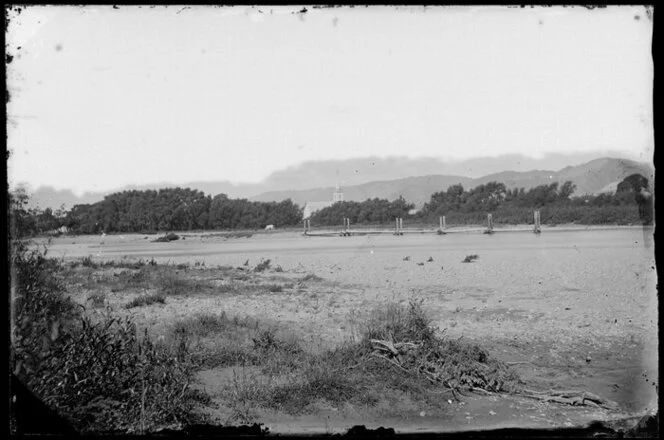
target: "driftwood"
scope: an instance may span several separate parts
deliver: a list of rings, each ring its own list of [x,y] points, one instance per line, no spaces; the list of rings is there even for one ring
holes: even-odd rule
[[[537,367],[536,365],[531,362],[527,361],[519,361],[515,362],[507,362],[506,364],[511,366],[514,365],[528,364],[534,366],[532,367]]]
[[[560,390],[536,391],[525,389],[519,393],[524,396],[547,402],[552,402],[575,406],[584,406],[599,407],[607,409],[616,409],[616,404],[593,393],[585,391],[571,390]]]
[[[447,388],[444,392],[450,392],[455,400],[459,400],[457,394],[460,394],[460,390],[454,386],[450,385],[448,381],[444,380],[437,371],[437,366],[431,362],[420,364],[415,368],[409,369],[403,366],[404,358],[410,351],[421,347],[421,344],[417,344],[412,342],[395,342],[388,340],[379,340],[373,339],[370,341],[373,345],[374,350],[372,356],[386,361],[401,370],[408,373],[418,373],[433,384],[442,385]]]
[[[459,387],[453,386],[443,377],[442,364],[424,360],[416,361],[414,367],[412,359],[407,356],[412,350],[420,348],[421,344],[410,342],[395,342],[391,340],[382,340],[372,339],[373,351],[372,356],[383,360],[405,372],[416,373],[422,376],[432,383],[442,385],[458,400],[457,393],[461,394]],[[591,392],[574,390],[560,390],[538,391],[522,389],[512,392],[518,395],[543,401],[575,406],[586,406],[609,409],[614,409],[618,406],[613,402],[603,398]],[[478,392],[488,395],[494,395],[498,393],[474,386],[470,386],[466,389],[474,392]],[[508,362],[507,365],[528,364],[536,366],[530,362]],[[410,364],[404,365],[410,359]]]

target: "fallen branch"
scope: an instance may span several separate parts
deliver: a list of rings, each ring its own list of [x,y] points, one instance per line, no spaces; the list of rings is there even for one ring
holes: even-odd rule
[[[534,366],[532,367],[537,367],[536,365],[531,362],[527,361],[519,361],[515,362],[506,362],[506,364],[511,366],[513,365],[528,364]]]
[[[605,399],[593,393],[585,391],[568,390],[564,391],[557,390],[539,391],[524,389],[520,394],[527,397],[547,402],[552,402],[575,406],[586,406],[599,407],[607,409],[615,409],[617,405],[615,403]]]
[[[475,387],[470,387],[470,390],[474,392],[476,392],[478,391],[483,393],[487,395],[493,395],[496,393],[493,393],[484,389]]]
[[[393,365],[397,367],[405,372],[408,372],[408,370],[403,367],[398,363],[387,357],[374,352],[373,355],[373,356],[381,358],[387,361]]]

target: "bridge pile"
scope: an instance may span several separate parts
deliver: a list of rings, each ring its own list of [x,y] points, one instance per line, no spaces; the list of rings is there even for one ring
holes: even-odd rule
[[[487,214],[487,228],[457,228],[449,229],[447,225],[445,216],[439,217],[439,226],[437,229],[409,228],[404,228],[403,219],[399,217],[395,218],[395,226],[394,230],[387,229],[355,228],[351,228],[350,218],[344,218],[342,228],[335,230],[320,230],[312,231],[311,227],[311,223],[309,219],[304,219],[304,230],[303,235],[308,236],[342,236],[340,237],[371,235],[389,234],[399,236],[406,234],[432,234],[445,235],[451,233],[476,233],[493,234],[497,232],[533,232],[536,234],[541,234],[540,211],[536,210],[533,215],[534,223],[533,229],[520,228],[500,229],[494,229],[493,217],[491,213]]]

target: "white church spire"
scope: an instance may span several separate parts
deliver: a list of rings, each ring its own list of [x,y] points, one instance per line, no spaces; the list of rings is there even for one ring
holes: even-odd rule
[[[339,178],[339,172],[337,168],[337,179],[335,192],[333,194],[333,201],[334,203],[343,201],[343,193],[341,185]]]

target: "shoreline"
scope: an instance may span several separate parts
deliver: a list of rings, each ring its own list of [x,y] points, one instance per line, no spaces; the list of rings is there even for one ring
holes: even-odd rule
[[[74,234],[66,233],[59,235],[42,235],[26,238],[30,240],[61,239],[83,237],[104,237],[134,236],[159,237],[171,232],[184,237],[210,237],[233,238],[251,238],[255,235],[264,236],[291,234],[304,235],[303,228],[285,228],[266,231],[261,229],[257,230],[243,230],[222,231],[218,230],[202,231],[198,230],[188,231],[168,231],[147,233],[143,232],[115,232],[104,234]],[[616,230],[651,229],[654,233],[655,225],[629,225],[601,224],[589,225],[569,223],[570,224],[549,225],[541,224],[541,232],[572,231]],[[487,225],[470,225],[461,225],[447,226],[445,231],[459,233],[483,233],[486,229]],[[498,224],[493,227],[494,232],[533,232],[533,224],[504,225]],[[394,233],[394,227],[382,227],[374,225],[356,225],[356,227],[351,226],[350,231],[360,233],[370,233],[374,231],[381,233]],[[435,227],[426,228],[422,227],[405,227],[401,230],[410,233],[434,233],[439,230]],[[342,226],[330,227],[313,227],[310,232],[333,233],[339,233],[343,231]]]

